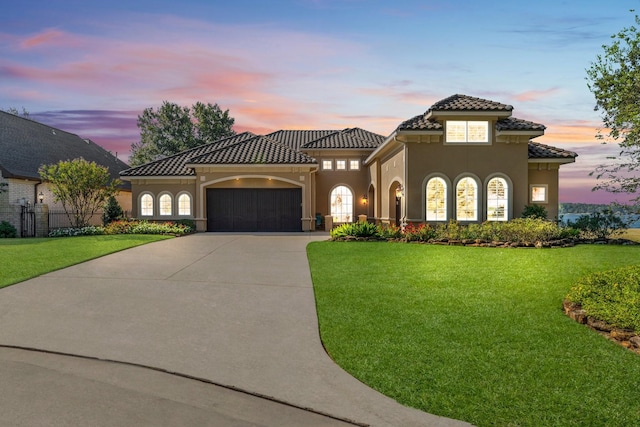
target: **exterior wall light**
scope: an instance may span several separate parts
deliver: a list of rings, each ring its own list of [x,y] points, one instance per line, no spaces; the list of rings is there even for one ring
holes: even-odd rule
[[[44,199],[44,194],[41,190],[38,194],[38,199],[40,201],[38,202],[42,204]]]
[[[401,184],[396,188],[395,192],[396,198],[402,198],[404,195],[404,190],[402,185]]]
[[[362,196],[362,202],[365,206],[368,202],[368,197],[366,194]]]

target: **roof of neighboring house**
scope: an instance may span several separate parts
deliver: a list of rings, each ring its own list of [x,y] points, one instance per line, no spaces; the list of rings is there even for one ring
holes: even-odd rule
[[[456,94],[439,101],[432,105],[427,112],[428,113],[434,111],[512,111],[513,107],[512,106],[489,100],[460,94]]]
[[[60,161],[72,160],[81,157],[90,162],[94,162],[109,169],[110,174],[114,179],[119,178],[119,173],[130,167],[112,154],[90,140],[81,138],[77,135],[6,112],[0,111],[0,170],[4,178],[15,178],[40,179],[38,171],[41,165],[55,164]],[[130,183],[123,183],[122,188],[130,188]]]
[[[538,158],[545,159],[553,158],[562,159],[575,159],[578,155],[574,152],[546,145],[536,142],[530,141],[528,145],[528,155],[529,159],[534,159]]]
[[[308,149],[362,149],[373,150],[385,140],[383,136],[358,128],[349,128],[342,130],[280,130],[264,136],[247,132],[187,150],[172,156],[120,172],[122,177],[177,176],[196,176],[195,170],[187,165],[203,164],[236,165],[269,164],[273,165],[310,164],[317,164],[316,160],[303,152]]]

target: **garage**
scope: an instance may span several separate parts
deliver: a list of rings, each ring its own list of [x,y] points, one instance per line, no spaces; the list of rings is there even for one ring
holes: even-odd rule
[[[293,232],[302,231],[302,192],[301,188],[283,188],[273,189],[251,188],[216,188],[207,190],[207,231],[228,232]]]

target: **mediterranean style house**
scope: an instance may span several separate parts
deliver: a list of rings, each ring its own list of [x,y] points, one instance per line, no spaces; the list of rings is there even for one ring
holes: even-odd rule
[[[365,219],[382,223],[433,223],[454,220],[462,222],[506,221],[519,216],[527,204],[543,204],[551,219],[558,215],[558,172],[561,165],[575,161],[575,153],[531,141],[544,133],[544,125],[512,117],[513,106],[464,95],[453,95],[434,104],[424,113],[401,123],[391,135],[386,137],[358,128],[338,130],[282,130],[265,135],[257,135],[247,132],[120,172],[121,179],[131,181],[133,215],[152,220],[190,219],[195,221],[199,231],[307,231]]]
[[[19,230],[22,228],[21,219],[22,211],[25,206],[38,207],[46,205],[48,209],[62,209],[59,203],[55,202],[48,183],[42,181],[38,171],[41,166],[78,158],[82,158],[108,168],[113,179],[119,178],[119,173],[130,167],[112,154],[90,140],[81,138],[77,135],[16,115],[0,111],[0,183],[4,184],[0,190],[0,221],[7,221]],[[126,182],[120,187],[119,203],[124,210],[131,210],[131,194],[130,183]],[[40,231],[46,234],[47,230],[42,227]]]

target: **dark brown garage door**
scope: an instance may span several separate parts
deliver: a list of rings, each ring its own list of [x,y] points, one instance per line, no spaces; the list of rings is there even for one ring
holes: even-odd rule
[[[208,231],[235,231],[239,232],[256,231],[301,231],[301,206],[302,198],[300,188],[293,189],[207,189],[207,220]]]

